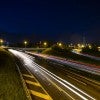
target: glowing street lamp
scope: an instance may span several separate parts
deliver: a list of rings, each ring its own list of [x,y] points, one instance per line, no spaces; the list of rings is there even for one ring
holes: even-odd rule
[[[82,44],[81,47],[84,48],[86,46]]]
[[[25,47],[26,49],[27,42],[28,41],[24,41]]]
[[[47,44],[45,41],[44,43],[45,47]]]
[[[47,46],[47,42],[45,42],[42,44],[46,47]]]
[[[100,50],[100,45],[98,48],[99,52]]]
[[[61,48],[62,44],[63,43],[58,43],[58,47],[59,45]]]
[[[88,44],[88,46],[91,50],[92,47],[91,44]]]
[[[3,39],[0,39],[0,43],[2,47],[3,41],[4,43]]]
[[[81,45],[81,44],[77,44],[77,45],[80,49]]]

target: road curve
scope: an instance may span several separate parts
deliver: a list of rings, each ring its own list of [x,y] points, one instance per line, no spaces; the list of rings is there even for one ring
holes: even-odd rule
[[[95,98],[90,95],[86,93],[82,90],[72,84],[66,80],[65,80],[51,72],[41,66],[34,62],[34,58],[31,56],[22,52],[21,52],[14,50],[10,49],[8,50],[12,53],[22,61],[23,65],[29,69],[31,73],[33,73],[40,82],[45,88],[54,100],[61,100],[63,98],[65,100],[77,100],[75,99],[80,100],[94,100],[97,98]]]

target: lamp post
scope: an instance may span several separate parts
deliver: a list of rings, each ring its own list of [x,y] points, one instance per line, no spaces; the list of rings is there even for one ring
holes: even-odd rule
[[[27,41],[24,41],[25,47],[25,49],[27,45]]]
[[[61,47],[62,45],[62,43],[58,43],[58,46]]]
[[[4,41],[2,40],[4,39],[0,39],[0,43],[1,47]]]
[[[45,47],[47,46],[47,42],[42,43],[44,44],[44,48]]]

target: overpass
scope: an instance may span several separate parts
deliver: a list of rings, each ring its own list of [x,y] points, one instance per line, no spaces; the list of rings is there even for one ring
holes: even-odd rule
[[[14,47],[2,47],[5,48],[10,49],[14,49],[26,51],[36,51],[40,52],[48,48],[26,48]]]

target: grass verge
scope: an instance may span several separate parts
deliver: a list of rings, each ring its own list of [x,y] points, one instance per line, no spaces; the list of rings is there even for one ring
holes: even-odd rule
[[[19,74],[16,66],[13,60],[13,57],[8,52],[1,48],[0,49],[0,100],[27,100],[25,92],[23,88]]]

